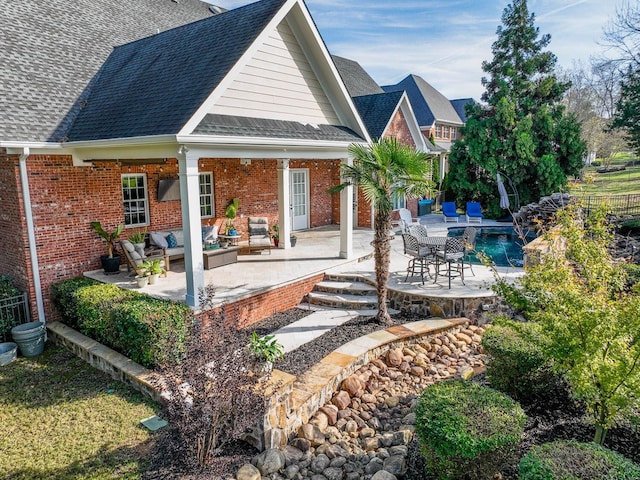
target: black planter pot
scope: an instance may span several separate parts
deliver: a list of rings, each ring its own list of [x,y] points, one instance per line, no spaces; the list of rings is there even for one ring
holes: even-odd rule
[[[101,256],[101,261],[105,274],[109,275],[110,274],[115,274],[119,272],[121,257],[120,259],[120,255],[115,255],[115,253],[111,259],[108,255]]]

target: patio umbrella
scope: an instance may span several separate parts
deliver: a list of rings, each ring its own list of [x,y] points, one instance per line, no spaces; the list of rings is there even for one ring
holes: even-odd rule
[[[496,174],[497,179],[497,183],[500,196],[500,207],[504,209],[508,209],[510,205],[510,204],[507,192],[501,177],[499,173]]]

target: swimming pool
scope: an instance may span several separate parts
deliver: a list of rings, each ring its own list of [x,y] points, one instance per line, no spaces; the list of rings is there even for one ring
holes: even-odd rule
[[[510,266],[523,267],[523,253],[522,248],[523,242],[516,233],[513,227],[507,226],[505,227],[499,226],[497,227],[476,227],[478,231],[476,239],[476,251],[483,252],[493,260],[497,266]],[[454,227],[448,229],[448,236],[462,236],[465,227]],[[471,262],[475,264],[481,263],[473,253],[471,256]],[[527,235],[527,242],[534,239],[536,235]]]

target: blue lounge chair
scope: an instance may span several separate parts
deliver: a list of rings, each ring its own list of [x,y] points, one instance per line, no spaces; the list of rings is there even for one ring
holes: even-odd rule
[[[483,214],[481,212],[481,208],[480,203],[476,202],[467,202],[466,207],[466,217],[468,223],[476,222],[478,223],[482,223]]]
[[[441,205],[444,218],[444,222],[452,221],[459,222],[459,215],[456,208],[455,202],[443,202]]]

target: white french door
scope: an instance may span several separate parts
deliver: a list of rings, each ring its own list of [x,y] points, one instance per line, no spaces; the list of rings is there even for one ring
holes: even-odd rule
[[[308,169],[290,169],[290,187],[291,211],[292,231],[300,230],[309,228],[309,174]]]

